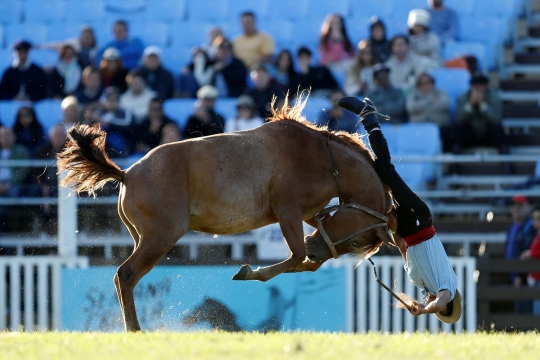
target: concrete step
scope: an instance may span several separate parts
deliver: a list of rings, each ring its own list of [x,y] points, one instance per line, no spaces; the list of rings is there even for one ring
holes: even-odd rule
[[[514,55],[515,61],[516,63],[524,65],[529,65],[540,64],[540,52],[531,52],[529,53],[519,53]]]
[[[514,64],[512,65],[505,65],[503,69],[503,72],[507,75],[523,74],[526,75],[540,75],[540,64],[534,65],[529,64],[525,65],[518,64]]]
[[[500,80],[500,89],[506,92],[507,91],[515,92],[524,91],[540,91],[540,81],[535,80],[531,80],[521,79],[515,80]]]
[[[540,38],[534,37],[529,37],[531,36],[523,38],[518,39],[517,44],[519,48],[540,48]]]
[[[499,94],[503,101],[516,102],[527,102],[536,101],[540,100],[540,90],[536,91],[500,91]]]
[[[531,119],[536,119],[540,118],[540,108],[537,101],[536,103],[526,104],[515,104],[517,103],[505,104],[503,107],[503,118],[508,118]]]

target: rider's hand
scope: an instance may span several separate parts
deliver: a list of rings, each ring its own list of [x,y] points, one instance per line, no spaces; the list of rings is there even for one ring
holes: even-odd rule
[[[424,313],[425,306],[423,304],[417,303],[415,303],[411,305],[409,309],[410,313],[416,317]]]

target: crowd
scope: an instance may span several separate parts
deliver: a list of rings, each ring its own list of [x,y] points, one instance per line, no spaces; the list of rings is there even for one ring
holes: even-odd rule
[[[229,39],[219,27],[210,30],[208,42],[194,48],[191,62],[180,69],[177,77],[162,65],[162,50],[155,46],[146,46],[138,39],[130,36],[129,24],[119,19],[113,26],[114,40],[107,44],[97,44],[92,27],[83,27],[79,37],[56,43],[34,44],[23,40],[14,45],[14,60],[12,66],[5,70],[0,81],[0,100],[29,100],[29,106],[20,107],[13,128],[3,127],[0,138],[3,159],[52,159],[62,147],[67,128],[77,123],[99,126],[108,132],[107,149],[114,157],[140,157],[153,148],[163,143],[232,131],[250,129],[263,123],[274,95],[281,100],[288,91],[294,96],[298,90],[311,89],[312,96],[324,96],[334,101],[345,95],[370,97],[377,106],[379,112],[390,116],[390,123],[431,122],[440,126],[444,151],[461,152],[473,146],[497,147],[502,154],[507,151],[505,135],[501,125],[501,101],[489,87],[488,77],[478,72],[474,57],[446,63],[442,60],[441,45],[457,40],[458,16],[440,0],[427,0],[427,9],[413,9],[408,16],[408,33],[387,39],[385,23],[376,17],[368,24],[370,36],[356,44],[351,43],[344,17],[330,13],[322,23],[317,50],[302,46],[297,49],[284,49],[277,53],[273,35],[258,31],[256,14],[246,11],[239,16],[243,33]],[[2,167],[0,171],[0,196],[54,196],[56,177],[48,168],[46,176],[36,177],[30,169]],[[434,69],[457,64],[472,73],[470,89],[458,98],[454,115],[452,101],[443,89],[438,88],[430,72]],[[30,103],[47,98],[62,99],[63,118],[46,133]],[[181,128],[164,114],[163,101],[177,97],[190,97],[198,99],[185,126]],[[336,130],[357,131],[357,121],[353,115],[335,106],[312,121]],[[58,49],[59,61],[53,68],[43,69],[31,62],[29,55],[33,48]],[[215,111],[215,103],[222,97],[238,98],[236,116],[228,119]]]

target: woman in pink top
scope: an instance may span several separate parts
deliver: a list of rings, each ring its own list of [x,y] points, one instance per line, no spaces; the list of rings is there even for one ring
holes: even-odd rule
[[[320,61],[321,65],[325,65],[336,71],[345,72],[351,63],[354,56],[354,48],[347,34],[346,28],[343,17],[337,14],[330,14],[325,19],[321,28],[320,41],[319,40]]]

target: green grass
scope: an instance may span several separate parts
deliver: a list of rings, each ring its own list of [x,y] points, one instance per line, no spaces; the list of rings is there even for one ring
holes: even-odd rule
[[[270,334],[244,333],[196,332],[198,333],[151,333],[129,334],[77,333],[47,333],[43,334],[7,333],[0,333],[0,359],[110,359],[121,360],[144,359],[255,359],[367,359],[371,360],[416,359],[480,359],[497,360],[540,359],[540,335],[536,333],[520,334],[497,334],[451,335],[409,334],[393,335],[371,334],[289,333],[274,333]]]

